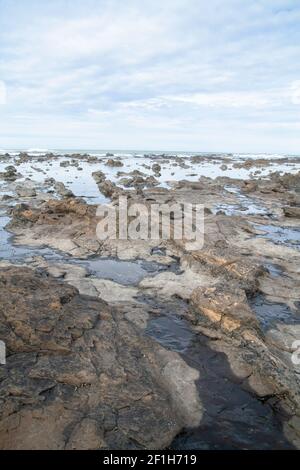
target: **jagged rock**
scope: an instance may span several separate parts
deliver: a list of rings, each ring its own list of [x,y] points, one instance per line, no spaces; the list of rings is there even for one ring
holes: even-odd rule
[[[122,171],[118,171],[117,176],[120,177],[131,177],[140,176],[144,177],[147,175],[141,171],[136,169],[132,171],[127,173],[127,172]]]
[[[10,158],[10,154],[8,153],[4,153],[6,154],[0,154],[0,162],[8,162]]]
[[[25,163],[31,160],[31,158],[28,154],[27,152],[20,152],[18,159],[16,162],[17,165],[20,165],[21,163]]]
[[[60,167],[66,168],[66,167],[70,166],[70,161],[66,160],[65,160],[61,162],[60,163]]]
[[[29,206],[24,204],[20,204],[13,208],[11,212],[12,218],[8,228],[18,235],[17,239],[24,244],[34,245],[45,244],[69,253],[75,256],[85,256],[92,254],[98,250],[100,245],[96,237],[96,206],[90,206],[74,198],[67,198],[63,200],[51,200],[47,201],[38,209],[34,209]],[[93,252],[90,251],[93,246]]]
[[[114,167],[122,167],[123,165],[123,164],[120,160],[108,159],[106,163],[107,166]]]
[[[98,187],[100,191],[105,197],[114,199],[115,198],[116,198],[121,191],[114,183],[108,180],[106,180],[98,184]]]
[[[48,187],[50,187],[54,185],[56,181],[55,178],[54,178],[50,177],[52,178],[47,178],[44,180],[44,184]]]
[[[105,174],[101,171],[96,171],[98,172],[93,172],[92,175],[95,180],[98,187],[101,193],[106,197],[114,199],[115,198],[122,192],[121,188],[120,188],[114,183],[109,180],[107,180]]]
[[[31,187],[24,185],[17,185],[16,188],[16,192],[19,197],[35,197],[36,195],[36,190],[32,187]]]
[[[241,255],[241,253],[232,247],[226,246],[219,242],[219,247],[217,242],[215,246],[190,253],[191,261],[195,260],[208,267],[212,275],[218,276],[221,274],[229,281],[235,281],[239,287],[245,290],[248,294],[252,294],[257,291],[259,279],[265,271],[261,264],[253,260]]]
[[[291,207],[285,207],[283,208],[284,214],[286,217],[293,218],[300,218],[300,207],[295,207],[289,206]]]
[[[99,163],[97,162],[102,161],[98,158],[96,157],[98,156],[88,156],[87,160],[89,164],[90,163]]]
[[[278,175],[277,177],[275,173],[274,179],[281,183],[286,189],[295,191],[296,193],[300,193],[300,171],[297,171],[299,172],[294,174],[288,173],[287,173],[282,176]]]
[[[291,353],[297,349],[295,343],[300,337],[300,325],[292,325],[278,324],[276,327],[271,329],[267,332],[266,337],[268,343],[273,345],[277,348],[282,350]]]
[[[153,187],[158,185],[160,181],[156,181],[158,180],[152,176],[147,177],[145,178],[141,176],[135,176],[131,178],[122,178],[119,180],[119,184],[123,185],[123,186],[128,188],[131,187],[137,188],[142,187],[142,188],[147,187]]]
[[[209,321],[215,324],[219,324],[222,329],[230,332],[244,328],[255,328],[259,330],[258,322],[255,316],[248,304],[245,292],[241,289],[228,284],[225,285],[220,283],[212,287],[201,287],[194,290],[191,296],[191,305],[196,312],[207,317]]]
[[[68,198],[73,197],[75,197],[72,191],[66,188],[66,186],[61,182],[55,182],[54,187],[55,190],[60,196]]]
[[[106,178],[105,174],[101,171],[95,171],[97,172],[93,172],[92,175],[97,184],[100,183],[104,182]]]
[[[152,167],[152,171],[157,175],[155,176],[160,176],[161,171],[161,167],[160,165],[156,163],[157,164],[153,164]]]
[[[12,165],[10,165],[5,168],[5,172],[1,172],[0,174],[0,178],[1,178],[7,181],[14,181],[22,176],[18,173],[17,172],[16,168]]]
[[[187,268],[182,274],[177,274],[169,272],[163,272],[153,277],[149,277],[142,280],[139,285],[142,288],[152,292],[156,297],[158,293],[163,298],[175,296],[184,299],[189,299],[194,289],[199,286],[208,286],[213,284],[214,280],[213,278],[203,273],[198,274]]]
[[[252,180],[248,181],[244,181],[244,185],[242,187],[242,191],[245,193],[250,193],[256,191],[258,187],[257,183],[255,181],[251,181]]]

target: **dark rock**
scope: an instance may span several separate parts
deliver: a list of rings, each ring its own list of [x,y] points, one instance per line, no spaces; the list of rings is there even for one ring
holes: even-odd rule
[[[284,214],[285,216],[291,218],[300,218],[300,207],[285,207],[283,208]]]
[[[160,165],[156,163],[157,164],[153,164],[152,167],[152,171],[157,175],[155,176],[160,176],[161,171],[161,167]]]
[[[24,184],[25,185],[17,185],[16,188],[16,192],[19,197],[35,197],[36,195],[36,191],[34,188],[30,187],[29,187]]]
[[[258,322],[254,314],[248,304],[245,291],[228,283],[229,284],[218,284],[212,287],[201,288],[201,287],[194,290],[191,297],[191,306],[200,314],[205,316],[213,323],[219,324],[222,329],[226,331],[231,332],[245,328],[255,328],[259,330]]]
[[[119,160],[109,159],[106,163],[107,166],[114,167],[122,167],[123,165],[123,163]]]

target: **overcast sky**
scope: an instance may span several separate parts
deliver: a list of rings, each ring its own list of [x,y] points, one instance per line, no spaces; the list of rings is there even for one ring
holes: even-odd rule
[[[27,147],[49,148],[128,149],[294,153],[300,154],[300,4],[299,0],[93,0],[0,0],[0,148]]]

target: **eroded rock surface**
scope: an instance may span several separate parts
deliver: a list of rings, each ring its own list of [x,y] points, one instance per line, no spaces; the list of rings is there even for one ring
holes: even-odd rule
[[[133,325],[118,312],[99,299],[81,296],[76,289],[28,268],[8,267],[0,270],[0,332],[7,345],[7,365],[0,368],[0,448],[5,449],[45,449],[162,448],[167,447],[182,427],[199,424],[201,416],[201,404],[196,394],[194,381],[198,378],[198,373],[186,365],[177,354],[168,352],[152,341],[140,335]],[[184,400],[189,392],[189,401]]]

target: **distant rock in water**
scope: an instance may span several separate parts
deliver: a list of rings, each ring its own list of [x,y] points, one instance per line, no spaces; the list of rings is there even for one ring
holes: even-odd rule
[[[123,165],[123,163],[119,160],[109,159],[106,163],[107,166],[114,167],[122,167]]]

